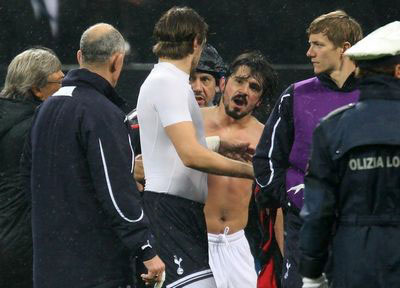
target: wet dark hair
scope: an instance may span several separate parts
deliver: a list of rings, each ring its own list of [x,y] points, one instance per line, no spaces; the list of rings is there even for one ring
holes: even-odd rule
[[[247,52],[240,55],[230,64],[227,77],[229,78],[232,74],[236,73],[238,69],[242,66],[247,66],[250,70],[250,75],[259,81],[262,87],[262,93],[260,99],[263,104],[259,107],[264,107],[264,112],[269,113],[270,110],[273,104],[273,99],[277,89],[278,81],[278,77],[276,72],[272,66],[268,61],[261,53],[260,51],[250,51],[252,52]]]
[[[188,7],[173,7],[163,14],[162,16],[156,24],[153,32],[153,36],[156,42],[156,43],[153,47],[153,52],[158,58],[163,57],[171,59],[181,59],[192,53],[193,53],[193,42],[196,38],[199,45],[205,43],[208,29],[208,26],[200,15],[194,10]]]

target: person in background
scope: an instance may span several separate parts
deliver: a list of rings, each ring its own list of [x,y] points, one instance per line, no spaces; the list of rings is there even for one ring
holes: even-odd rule
[[[345,55],[356,61],[358,69],[360,96],[359,102],[339,108],[324,118],[314,131],[311,157],[305,179],[305,195],[304,204],[300,215],[304,221],[300,233],[300,272],[303,277],[303,287],[328,287],[323,272],[331,249],[333,258],[331,287],[367,287],[400,287],[400,252],[398,245],[400,238],[400,138],[398,130],[400,103],[400,21],[395,21],[378,29],[346,51]]]
[[[132,176],[134,161],[129,128],[125,120],[125,115],[119,107],[123,102],[114,89],[117,84],[122,69],[125,52],[125,42],[119,31],[109,24],[99,23],[87,29],[82,35],[77,58],[80,68],[69,71],[62,83],[62,87],[40,107],[34,118],[29,140],[24,151],[24,162],[31,174],[29,179],[32,202],[32,214],[34,287],[128,287],[134,282],[131,267],[131,259],[135,256],[139,257],[148,270],[142,277],[148,282],[161,282],[165,265],[156,254],[154,246],[154,238],[150,230],[148,220],[141,206],[140,198]]]
[[[246,239],[244,229],[248,223],[249,205],[252,193],[253,180],[244,179],[208,174],[208,196],[204,211],[207,224],[210,265],[218,288],[239,287],[257,287],[257,276],[254,259],[251,253],[248,240]],[[252,114],[262,103],[272,97],[277,85],[277,75],[271,66],[260,52],[250,52],[239,55],[230,66],[228,77],[222,79],[220,84],[222,95],[219,105],[201,109],[203,116],[206,136],[218,135],[223,139],[236,139],[250,143],[250,147],[256,147],[264,126]]]
[[[214,47],[207,43],[202,52],[200,58],[199,62],[195,70],[190,76],[190,82],[191,86],[196,98],[196,100],[200,107],[206,107],[218,104],[221,96],[220,85],[221,81],[227,72],[227,68],[223,60]]]
[[[298,272],[299,254],[298,237],[302,222],[299,213],[303,205],[304,176],[311,144],[312,132],[320,119],[335,109],[358,100],[357,81],[354,76],[355,63],[344,54],[348,49],[362,38],[362,31],[360,25],[343,11],[338,10],[327,14],[322,15],[313,20],[307,30],[309,44],[310,46],[306,54],[310,59],[314,69],[315,77],[292,84],[284,91],[278,100],[266,124],[255,154],[253,161],[256,178],[256,200],[261,208],[283,208],[285,237],[284,242],[284,256],[282,286],[290,288],[298,288],[302,286],[302,279]]]
[[[205,43],[208,26],[200,16],[193,9],[186,7],[174,7],[163,14],[155,26],[153,35],[156,41],[153,51],[159,60],[142,85],[139,93],[137,110],[139,123],[141,145],[146,182],[143,197],[144,206],[147,211],[161,251],[161,258],[166,264],[166,283],[168,287],[215,287],[215,281],[208,263],[208,251],[207,230],[203,211],[208,192],[207,187],[207,173],[253,179],[253,173],[251,164],[229,159],[207,149],[201,112],[189,83],[190,74],[195,70]],[[213,150],[219,150],[217,146],[223,146],[222,141],[215,140]]]
[[[0,94],[0,229],[0,287],[21,288],[32,288],[33,284],[32,277],[32,242],[30,201],[25,194],[20,163],[23,147],[31,125],[35,109],[45,100],[60,88],[64,75],[61,69],[61,63],[52,50],[42,47],[35,47],[27,50],[15,56],[8,67],[3,90]]]

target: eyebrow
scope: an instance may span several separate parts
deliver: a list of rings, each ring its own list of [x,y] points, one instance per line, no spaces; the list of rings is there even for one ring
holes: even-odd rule
[[[234,75],[233,77],[240,80],[249,80],[247,79],[252,78],[257,82],[253,84],[256,84],[261,87],[262,87],[262,85],[259,80],[258,80],[253,76],[248,74],[246,75]]]
[[[248,74],[246,75],[247,74],[243,75],[234,75],[235,78],[247,80],[248,79],[252,76]]]

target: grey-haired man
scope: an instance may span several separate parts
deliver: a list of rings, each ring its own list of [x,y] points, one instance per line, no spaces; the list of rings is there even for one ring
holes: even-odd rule
[[[76,287],[121,288],[132,284],[133,279],[130,264],[131,256],[139,256],[149,271],[143,278],[159,281],[164,270],[164,265],[153,248],[154,242],[147,217],[143,212],[132,176],[134,156],[132,151],[130,134],[125,119],[125,115],[119,107],[121,100],[114,89],[123,66],[125,42],[121,34],[111,25],[101,23],[88,28],[81,37],[80,48],[77,54],[80,69],[69,71],[63,81],[62,86],[51,98],[42,104],[34,119],[26,155],[32,155],[31,176],[30,185],[32,197],[33,267],[34,287]]]

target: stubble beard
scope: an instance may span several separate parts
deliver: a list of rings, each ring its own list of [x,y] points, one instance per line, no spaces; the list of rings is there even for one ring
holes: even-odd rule
[[[246,112],[237,112],[233,109],[231,109],[229,108],[229,104],[226,104],[224,105],[225,109],[225,113],[232,118],[236,120],[240,120],[241,119],[250,113]]]

